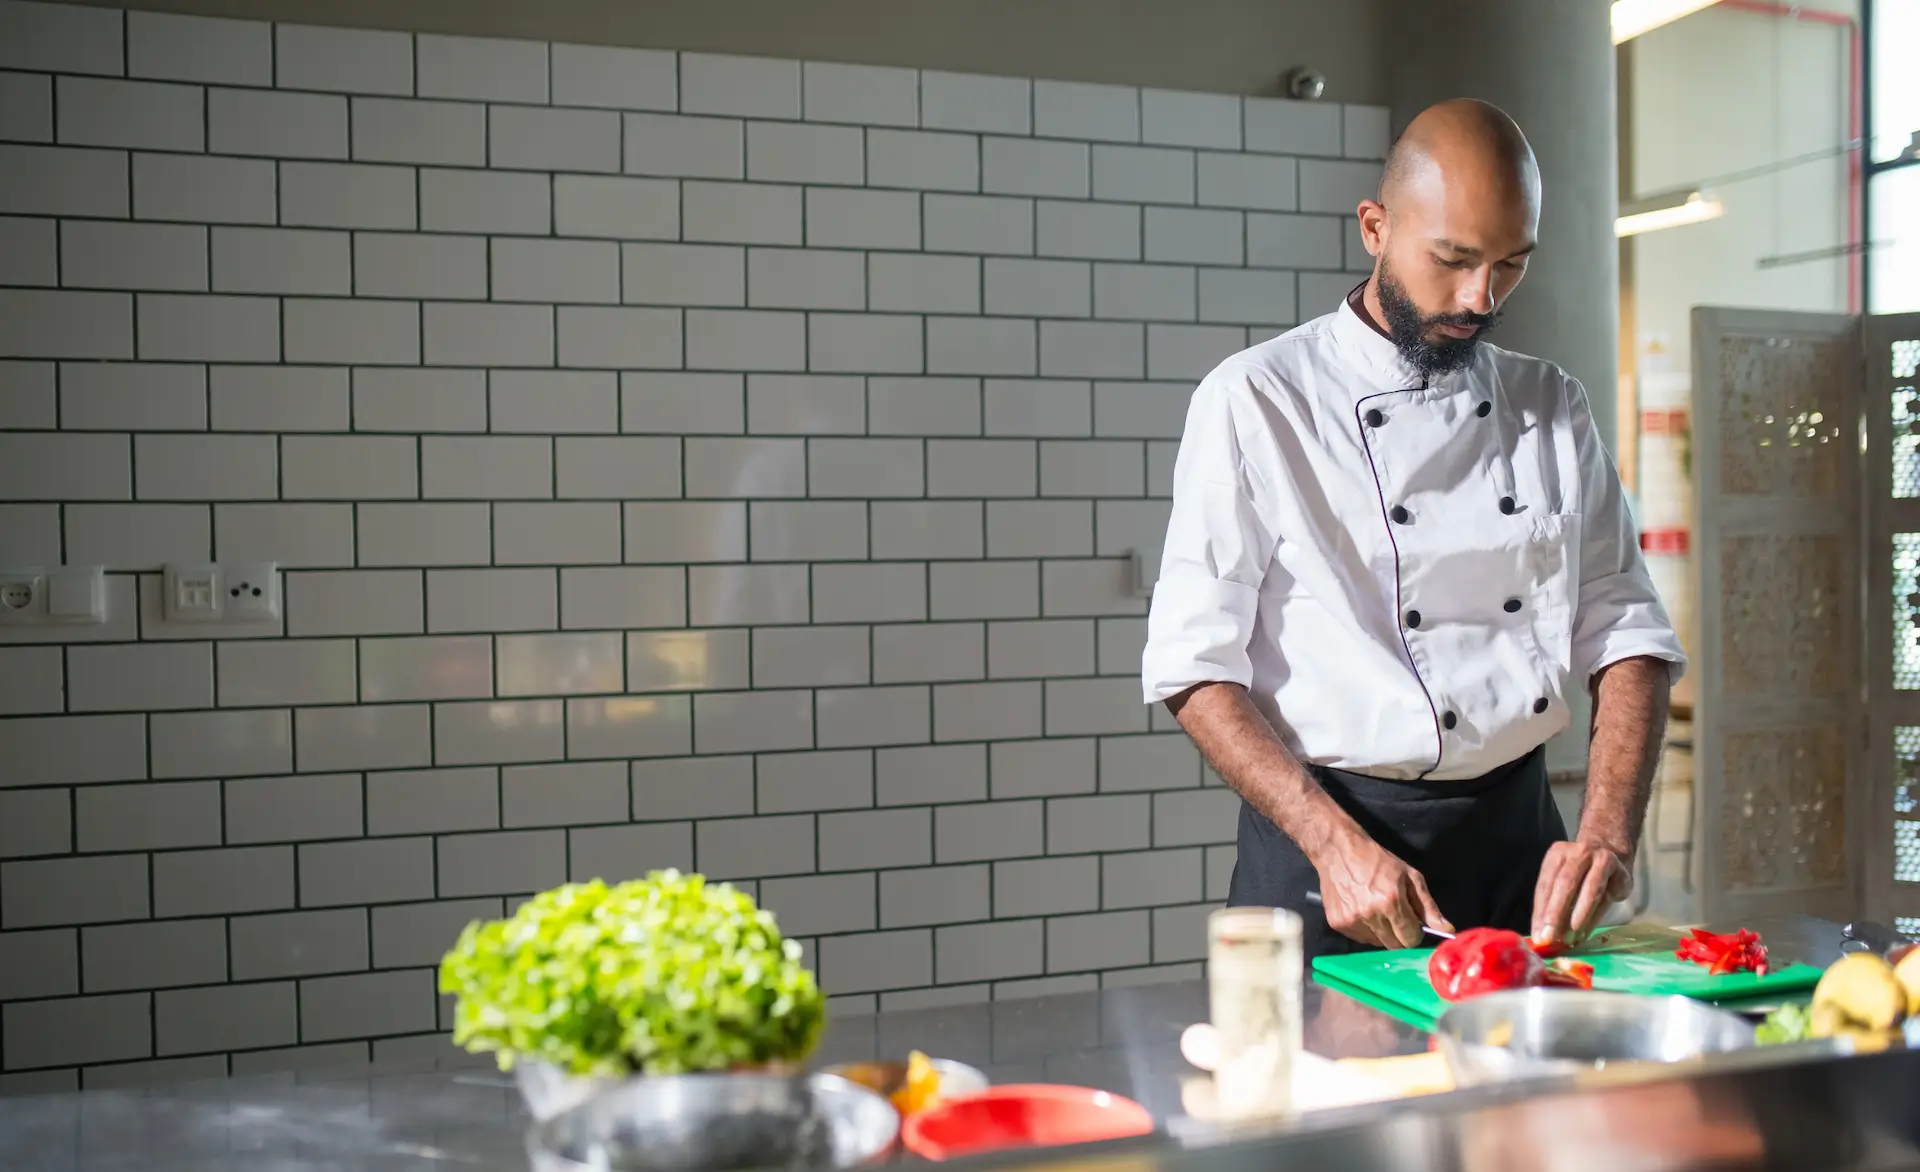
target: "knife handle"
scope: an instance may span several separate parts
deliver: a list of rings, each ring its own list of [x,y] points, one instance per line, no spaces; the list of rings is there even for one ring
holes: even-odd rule
[[[1324,901],[1320,892],[1316,889],[1307,891],[1303,897],[1305,902],[1317,906],[1324,907]],[[1442,939],[1450,940],[1455,938],[1453,933],[1444,932],[1422,924],[1423,933]]]

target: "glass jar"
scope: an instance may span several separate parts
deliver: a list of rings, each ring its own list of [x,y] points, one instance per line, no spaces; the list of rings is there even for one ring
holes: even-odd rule
[[[1210,1019],[1217,1036],[1218,1057],[1214,1072],[1216,1103],[1227,1117],[1244,1118],[1285,1114],[1291,1108],[1294,1059],[1302,1044],[1302,919],[1297,913],[1277,908],[1231,907],[1213,911],[1209,918]]]

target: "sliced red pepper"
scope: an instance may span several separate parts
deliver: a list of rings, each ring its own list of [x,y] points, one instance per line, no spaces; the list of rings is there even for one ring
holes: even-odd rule
[[[1541,985],[1584,989],[1589,990],[1593,989],[1594,966],[1582,962],[1561,958],[1551,963],[1542,973]]]
[[[1679,942],[1675,956],[1707,967],[1710,975],[1724,975],[1748,970],[1764,976],[1769,970],[1769,960],[1766,947],[1757,933],[1743,928],[1728,934],[1716,934],[1697,928]]]

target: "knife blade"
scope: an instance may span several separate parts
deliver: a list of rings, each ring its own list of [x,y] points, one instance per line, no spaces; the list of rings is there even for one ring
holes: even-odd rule
[[[1443,939],[1451,940],[1455,938],[1455,934],[1430,927],[1422,924],[1422,932]],[[1324,902],[1320,892],[1316,890],[1309,890],[1304,897],[1307,902],[1317,906],[1324,907]]]

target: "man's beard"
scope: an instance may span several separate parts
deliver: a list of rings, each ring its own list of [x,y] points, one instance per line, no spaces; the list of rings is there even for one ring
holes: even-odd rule
[[[1441,374],[1463,369],[1471,363],[1480,340],[1500,319],[1501,311],[1485,315],[1468,312],[1425,315],[1406,293],[1382,259],[1377,286],[1379,299],[1389,334],[1402,358],[1410,365],[1424,374]],[[1433,328],[1442,324],[1479,327],[1475,333],[1464,339],[1442,334],[1432,340],[1428,336]]]

